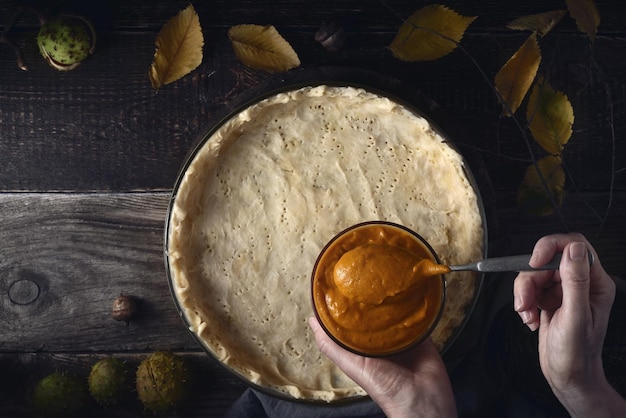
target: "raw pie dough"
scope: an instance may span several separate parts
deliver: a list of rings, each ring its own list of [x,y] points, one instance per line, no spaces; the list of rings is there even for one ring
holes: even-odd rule
[[[355,87],[315,86],[277,94],[247,108],[224,123],[197,152],[183,176],[173,202],[168,231],[168,259],[174,293],[191,330],[217,359],[251,382],[298,399],[330,401],[365,395],[364,391],[319,352],[307,321],[313,314],[310,289],[310,274],[319,252],[333,236],[348,226],[367,220],[385,220],[402,224],[418,232],[431,244],[444,263],[464,264],[482,257],[483,229],[476,193],[464,173],[463,160],[425,120],[394,101]],[[432,337],[440,349],[463,318],[467,304],[473,299],[475,276],[471,273],[447,274],[448,286],[445,313]]]

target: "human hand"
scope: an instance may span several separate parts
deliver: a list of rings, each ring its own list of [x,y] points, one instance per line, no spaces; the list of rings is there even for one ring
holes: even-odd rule
[[[316,318],[311,318],[309,322],[320,350],[351,378],[365,390],[368,394],[383,410],[388,417],[457,417],[457,412],[451,385],[442,359],[434,345],[429,340],[410,350],[395,356],[380,358],[363,357],[348,351],[338,345],[324,332]]]
[[[613,392],[605,378],[602,363],[602,349],[607,328],[610,311],[615,295],[615,283],[602,267],[597,255],[588,241],[580,234],[560,234],[542,237],[535,245],[530,263],[535,268],[545,264],[558,252],[563,252],[560,268],[554,271],[521,272],[514,281],[514,303],[516,311],[531,330],[539,329],[539,357],[542,371],[555,394],[573,416],[602,416],[598,408],[590,415],[590,408],[605,407],[611,403],[601,399],[604,394]],[[596,260],[590,268],[588,260],[588,251],[592,251]]]

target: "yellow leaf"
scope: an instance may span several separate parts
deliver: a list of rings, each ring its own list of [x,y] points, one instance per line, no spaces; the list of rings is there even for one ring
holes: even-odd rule
[[[284,72],[297,67],[301,64],[298,56],[291,46],[279,33],[274,26],[269,25],[265,26],[250,24],[244,24],[231,27],[228,32],[235,54],[240,61],[251,68],[263,70],[273,73]]]
[[[548,153],[555,155],[560,155],[565,145],[569,140],[572,134],[572,127],[574,120],[574,114],[572,106],[566,95],[561,92],[555,90],[544,80],[540,79],[535,85],[529,98],[527,109],[527,118],[532,136]]]
[[[562,204],[564,196],[565,175],[562,165],[562,159],[558,156],[547,156],[538,161],[536,165],[532,165],[528,167],[523,181],[518,191],[517,201],[520,208],[529,213],[541,216],[549,215],[555,211],[555,203],[559,208]],[[537,169],[541,171],[542,176],[540,176]]]
[[[535,33],[534,32],[505,64],[498,72],[495,77],[495,87],[498,93],[498,99],[503,104],[505,116],[510,116],[516,112],[533,82],[538,70],[541,59],[541,54]]]
[[[156,48],[149,74],[152,87],[156,89],[173,82],[188,74],[200,65],[202,61],[204,40],[198,15],[191,4],[165,23],[156,39]]]
[[[448,54],[453,51],[461,40],[467,28],[477,18],[463,16],[444,6],[438,5],[429,5],[418,10],[405,22],[401,26],[396,36],[389,47],[394,57],[408,62],[435,60]]]
[[[570,15],[576,22],[578,29],[589,37],[593,41],[595,40],[598,27],[600,23],[600,15],[594,0],[566,0],[565,2],[568,8]]]
[[[565,10],[556,10],[548,12],[530,15],[521,17],[507,24],[507,28],[514,30],[528,30],[532,32],[536,31],[540,37],[545,36],[555,26],[561,21],[566,12]]]

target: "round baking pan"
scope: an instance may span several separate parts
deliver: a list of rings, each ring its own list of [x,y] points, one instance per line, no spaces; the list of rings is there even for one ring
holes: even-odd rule
[[[167,277],[174,302],[185,325],[191,330],[190,322],[176,295],[168,252],[172,212],[182,180],[194,158],[210,138],[224,123],[247,107],[264,99],[283,92],[299,89],[303,87],[323,85],[345,87],[357,87],[397,102],[429,121],[433,129],[446,139],[446,143],[463,156],[465,175],[475,190],[484,232],[483,237],[483,254],[486,258],[488,251],[488,227],[491,217],[491,185],[479,154],[474,152],[469,139],[449,115],[435,103],[422,95],[420,91],[409,87],[394,78],[368,71],[342,67],[320,67],[316,68],[296,70],[273,77],[244,93],[233,102],[226,106],[222,114],[209,123],[206,128],[199,136],[181,169],[173,190],[165,221],[164,250]],[[465,345],[461,339],[463,330],[471,316],[479,297],[483,283],[484,276],[480,275],[475,279],[474,296],[467,306],[464,319],[447,340],[441,352],[447,364],[454,365],[458,361],[459,351],[450,349],[457,345]],[[327,404],[327,402],[313,399],[294,398],[280,391],[253,383],[235,370],[219,361],[215,355],[194,332],[190,333],[207,353],[227,369],[255,389],[280,398],[294,401]],[[331,403],[342,403],[368,398],[365,396],[343,398]],[[307,281],[303,286],[310,286]]]

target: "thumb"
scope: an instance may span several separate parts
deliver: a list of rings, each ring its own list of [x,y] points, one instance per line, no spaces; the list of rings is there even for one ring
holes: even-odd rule
[[[560,267],[560,273],[563,298],[562,305],[564,309],[574,315],[579,315],[584,312],[583,307],[589,306],[590,270],[587,245],[583,242],[571,242],[565,249]]]

